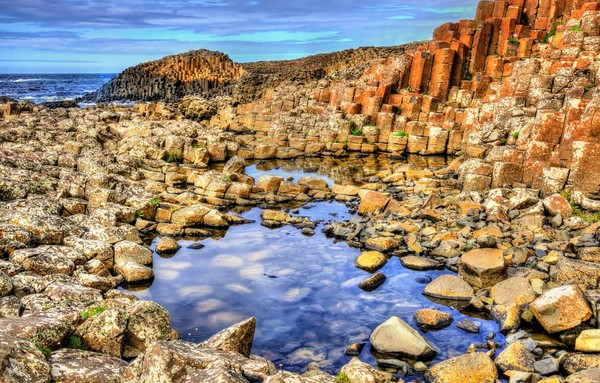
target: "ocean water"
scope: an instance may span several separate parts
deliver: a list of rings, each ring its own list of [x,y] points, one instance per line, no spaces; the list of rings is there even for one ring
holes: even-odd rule
[[[0,74],[0,97],[4,96],[19,100],[26,100],[38,103],[54,101],[69,100],[84,96],[97,90],[103,85],[111,80],[116,74]]]

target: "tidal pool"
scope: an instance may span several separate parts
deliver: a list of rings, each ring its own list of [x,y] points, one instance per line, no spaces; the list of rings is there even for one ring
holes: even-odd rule
[[[288,370],[303,371],[309,361],[317,360],[326,371],[334,374],[351,359],[344,354],[347,345],[359,342],[368,342],[359,359],[377,366],[376,358],[370,351],[368,340],[372,330],[391,316],[399,316],[416,328],[412,313],[421,308],[435,308],[452,314],[455,320],[449,328],[427,332],[423,335],[441,350],[433,361],[464,354],[471,343],[485,343],[485,335],[499,330],[492,320],[471,318],[481,324],[480,334],[468,334],[456,328],[456,323],[467,317],[457,310],[431,301],[421,294],[425,285],[416,280],[426,276],[433,278],[449,272],[444,270],[421,272],[404,269],[397,257],[392,257],[381,271],[387,276],[387,281],[373,292],[364,292],[356,286],[371,274],[354,267],[354,261],[361,251],[327,237],[322,231],[327,220],[345,221],[352,217],[347,206],[334,202],[319,202],[300,209],[298,215],[309,217],[313,221],[320,221],[314,236],[304,236],[299,229],[289,226],[272,230],[260,225],[260,208],[254,208],[241,215],[255,223],[231,227],[222,239],[206,239],[199,242],[180,240],[181,248],[174,256],[164,257],[154,254],[155,279],[149,288],[131,292],[141,298],[155,300],[170,311],[173,327],[180,332],[184,340],[200,342],[221,330],[250,316],[257,317],[257,330],[252,352],[268,359]]]

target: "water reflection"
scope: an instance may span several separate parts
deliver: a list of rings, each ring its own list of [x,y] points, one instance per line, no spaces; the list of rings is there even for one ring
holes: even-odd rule
[[[306,237],[297,229],[289,226],[273,230],[260,226],[260,209],[256,208],[242,214],[257,223],[231,227],[223,239],[207,239],[201,242],[206,246],[199,249],[188,248],[193,242],[181,240],[182,247],[172,258],[163,258],[155,254],[154,269],[157,277],[147,290],[132,292],[142,298],[155,300],[171,311],[173,324],[185,340],[200,342],[222,329],[250,316],[256,316],[259,323],[252,352],[266,357],[290,370],[303,370],[308,362],[316,359],[328,372],[335,373],[350,359],[343,354],[347,346],[353,343],[367,341],[373,329],[392,315],[399,316],[416,328],[413,318],[414,311],[421,308],[436,308],[452,314],[455,320],[451,326],[443,330],[426,332],[424,336],[442,350],[437,360],[464,353],[471,343],[485,343],[485,334],[498,329],[490,320],[481,319],[481,333],[476,335],[464,333],[456,328],[456,323],[466,317],[457,310],[429,300],[421,294],[424,285],[416,281],[417,277],[427,276],[434,278],[448,272],[440,270],[419,273],[403,268],[397,258],[392,258],[382,270],[388,279],[378,290],[368,293],[356,286],[371,274],[352,266],[360,251],[341,242],[335,243],[321,232],[323,224],[318,226],[314,236]],[[334,202],[330,203],[323,202],[308,210],[301,209],[300,214],[310,217],[313,221],[330,219],[335,213],[338,221],[351,219],[346,206]],[[376,360],[367,347],[359,357],[375,366]]]

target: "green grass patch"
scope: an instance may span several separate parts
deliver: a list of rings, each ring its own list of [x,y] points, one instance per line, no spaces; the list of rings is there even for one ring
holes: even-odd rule
[[[356,128],[351,130],[351,135],[356,136],[365,136],[364,132],[360,129]]]
[[[150,204],[154,206],[155,208],[158,207],[161,201],[159,198],[155,197],[149,200]]]
[[[575,204],[572,200],[572,190],[565,190],[560,193],[569,203],[573,211],[573,216],[581,218],[584,222],[589,223],[595,223],[600,222],[600,212],[588,212],[581,208],[581,206]]]
[[[81,319],[84,320],[91,318],[107,310],[109,308],[106,306],[96,306],[84,311],[81,315]]]
[[[575,25],[570,27],[570,30],[574,32],[580,32],[582,28],[581,25]]]
[[[343,373],[338,374],[335,378],[336,383],[351,383],[349,378],[347,374],[342,372]]]
[[[69,339],[67,347],[69,348],[83,350],[87,350],[87,349],[83,343],[83,341],[79,336],[75,335],[71,335]]]
[[[556,35],[556,30],[554,30],[550,32],[544,37],[543,42],[547,44],[548,42],[549,44],[550,38],[551,38]]]

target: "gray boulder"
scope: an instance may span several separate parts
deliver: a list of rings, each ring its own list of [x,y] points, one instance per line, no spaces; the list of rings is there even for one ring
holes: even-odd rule
[[[411,327],[399,317],[393,316],[375,329],[371,335],[370,340],[372,345],[378,352],[386,354],[397,354],[414,358],[415,359],[422,359],[430,357],[437,353],[436,349],[417,331]]]

